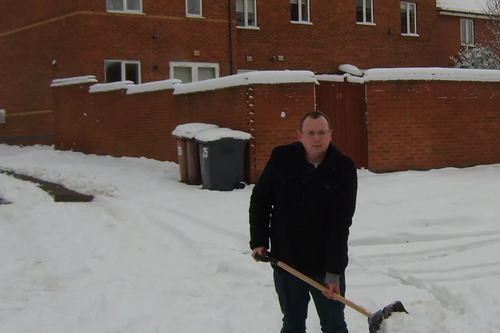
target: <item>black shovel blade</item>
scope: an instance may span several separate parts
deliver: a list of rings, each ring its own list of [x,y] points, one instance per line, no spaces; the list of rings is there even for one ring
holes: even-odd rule
[[[369,331],[371,333],[376,333],[379,331],[381,324],[383,320],[388,318],[392,313],[397,312],[401,312],[408,313],[403,305],[400,301],[396,301],[386,306],[382,309],[377,311],[368,317]]]

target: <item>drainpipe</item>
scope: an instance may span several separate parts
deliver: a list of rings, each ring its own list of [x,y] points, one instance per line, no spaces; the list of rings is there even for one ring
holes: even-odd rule
[[[232,1],[234,0],[228,0],[229,10],[229,49],[230,61],[229,59],[230,67],[230,75],[233,75],[233,53],[232,26]]]

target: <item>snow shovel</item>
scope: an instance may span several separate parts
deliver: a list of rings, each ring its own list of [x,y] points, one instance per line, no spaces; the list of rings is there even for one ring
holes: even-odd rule
[[[393,312],[401,312],[408,313],[400,301],[396,301],[373,313],[370,313],[363,308],[350,301],[339,294],[335,293],[331,294],[334,299],[357,311],[367,317],[369,326],[369,333],[376,333],[379,331],[382,321],[390,316]],[[264,257],[256,253],[254,257],[257,261],[268,262],[283,269],[319,290],[323,292],[329,293],[329,290],[323,285],[296,270],[288,265],[269,256]]]

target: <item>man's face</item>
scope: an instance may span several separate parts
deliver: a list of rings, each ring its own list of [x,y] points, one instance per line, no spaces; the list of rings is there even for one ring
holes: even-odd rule
[[[330,129],[327,120],[321,116],[316,119],[309,117],[305,119],[302,126],[302,130],[298,132],[299,140],[303,145],[308,155],[313,156],[318,156],[326,152],[330,143],[332,138]]]

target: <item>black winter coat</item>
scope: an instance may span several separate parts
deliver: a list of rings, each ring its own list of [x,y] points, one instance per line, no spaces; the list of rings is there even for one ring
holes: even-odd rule
[[[306,160],[304,148],[299,141],[288,145],[276,147],[252,192],[249,211],[250,221],[250,249],[263,246],[270,249],[272,256],[306,274],[322,274],[326,272],[343,275],[348,263],[348,235],[355,209],[357,192],[357,171],[352,160],[331,144],[322,162],[316,169]]]

